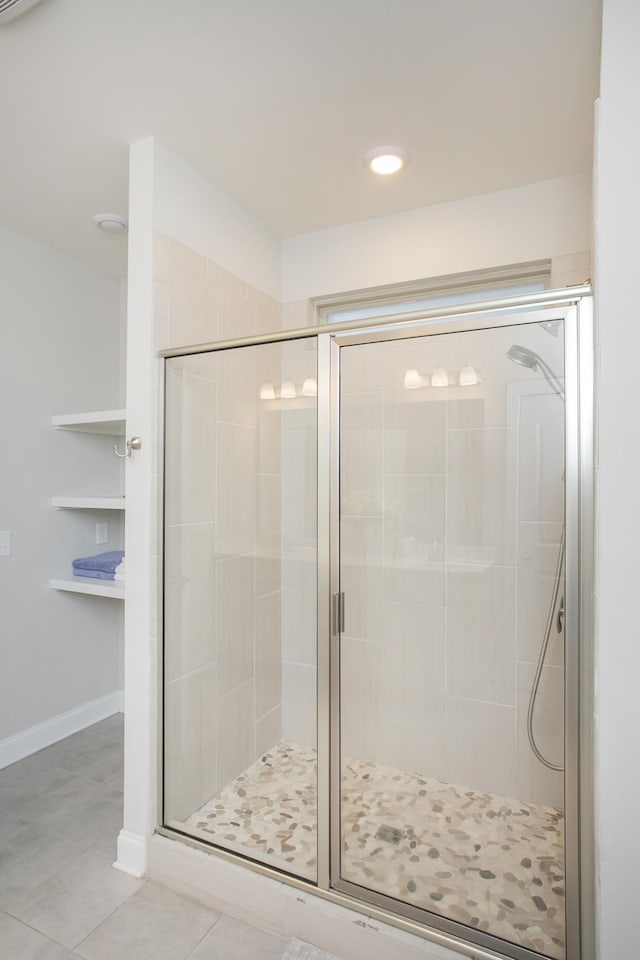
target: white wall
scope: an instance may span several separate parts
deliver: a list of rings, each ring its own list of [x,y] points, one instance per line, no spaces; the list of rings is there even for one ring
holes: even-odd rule
[[[70,575],[72,558],[122,546],[115,514],[88,519],[49,507],[51,495],[122,492],[101,488],[103,472],[112,468],[94,438],[55,431],[51,425],[52,414],[120,407],[120,281],[11,231],[0,228],[0,312],[2,331],[0,358],[0,529],[12,530],[12,556],[0,559],[0,741],[122,688],[119,665],[122,636],[122,604],[116,601],[51,591],[48,586],[50,576]],[[96,548],[94,521],[109,519],[113,539],[108,546]]]
[[[540,182],[495,193],[408,211],[397,215],[349,224],[287,239],[283,244],[283,274],[282,297],[284,302],[369,287],[572,254],[591,249],[591,184],[588,176],[575,176]]]
[[[640,539],[640,497],[637,489],[640,472],[640,400],[637,377],[640,342],[637,281],[640,250],[637,231],[640,220],[640,129],[636,121],[640,107],[640,60],[637,49],[640,32],[640,7],[635,0],[604,0],[601,91],[596,149],[595,214],[596,289],[598,357],[599,464],[597,474],[596,633],[596,822],[598,874],[599,960],[633,954],[636,940],[637,865],[640,860],[640,832],[637,827],[637,806],[640,793],[638,682],[640,677],[640,644],[638,636],[638,543]]]

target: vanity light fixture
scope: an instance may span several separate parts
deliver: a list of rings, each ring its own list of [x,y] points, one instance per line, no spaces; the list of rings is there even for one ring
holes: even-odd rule
[[[365,155],[365,162],[371,172],[375,173],[382,176],[387,176],[395,173],[402,169],[406,160],[406,153],[401,147],[388,145],[374,148]]]
[[[434,387],[447,387],[449,384],[449,380],[447,371],[441,367],[435,369],[431,378],[431,385]]]
[[[411,368],[406,370],[404,377],[404,390],[410,390],[417,389],[427,385],[428,381],[420,375],[416,369]]]
[[[261,385],[259,393],[259,398],[262,400],[274,400],[276,395],[275,390],[273,383],[269,382],[266,382]]]
[[[302,395],[308,397],[317,397],[317,383],[315,379],[311,378],[304,379],[304,382],[302,388]]]
[[[284,381],[282,385],[280,395],[282,399],[293,399],[297,396],[295,385],[290,381]]]
[[[474,367],[467,361],[460,371],[459,378],[459,382],[460,386],[472,386],[478,384],[480,381],[478,374]]]

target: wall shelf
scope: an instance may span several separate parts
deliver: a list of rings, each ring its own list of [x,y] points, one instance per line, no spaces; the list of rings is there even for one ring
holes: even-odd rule
[[[50,587],[55,590],[72,592],[123,600],[125,596],[124,582],[120,581],[112,581],[89,578],[77,577],[50,579]]]
[[[78,509],[101,510],[125,510],[125,497],[92,497],[64,496],[64,497],[51,497],[51,506],[60,509]]]
[[[126,425],[126,412],[123,408],[97,411],[86,411],[52,416],[51,422],[54,429],[74,432],[80,435],[78,441],[69,441],[75,449],[80,442],[89,455],[102,455],[103,465],[100,471],[101,481],[107,489],[117,490],[122,482],[122,462],[110,456],[109,448],[115,440],[124,438]],[[50,505],[54,509],[80,511],[85,515],[79,518],[68,528],[75,530],[74,547],[69,547],[70,556],[88,555],[91,551],[95,517],[91,517],[91,511],[115,511],[112,525],[117,531],[114,543],[119,544],[122,539],[125,496],[51,496]],[[50,579],[49,585],[53,590],[124,600],[125,595],[124,582],[75,576],[70,573],[60,578]],[[96,436],[100,439],[91,443],[87,440],[87,434]],[[105,543],[103,550],[113,549],[113,540],[108,547]],[[97,479],[94,465],[93,486]],[[82,446],[74,452],[82,454]],[[79,458],[79,468],[82,462]]]
[[[77,431],[119,437],[125,433],[126,410],[122,409],[116,409],[94,412],[82,412],[52,416],[52,424],[56,429]]]

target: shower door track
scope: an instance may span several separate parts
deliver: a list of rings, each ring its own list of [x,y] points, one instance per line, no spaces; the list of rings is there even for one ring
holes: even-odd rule
[[[542,309],[556,309],[565,321],[565,463],[566,583],[565,606],[565,693],[566,929],[566,960],[590,960],[594,955],[592,805],[591,775],[592,736],[590,718],[592,713],[593,479],[593,329],[591,287],[584,286],[482,302],[468,306],[402,314],[385,320],[327,324],[271,334],[160,351],[162,359],[235,348],[316,337],[318,352],[318,431],[317,664],[318,876],[315,884],[191,836],[172,823],[159,827],[157,832],[232,861],[418,935],[480,960],[508,957],[518,960],[534,960],[542,955],[339,878],[340,844],[339,638],[332,612],[333,596],[339,593],[339,353],[342,345],[449,334],[540,322]]]

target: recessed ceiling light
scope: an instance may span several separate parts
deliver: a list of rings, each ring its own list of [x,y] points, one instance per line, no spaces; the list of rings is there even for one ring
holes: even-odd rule
[[[375,173],[381,175],[390,175],[399,171],[404,166],[406,158],[406,153],[402,148],[395,146],[383,146],[372,149],[365,155],[365,161],[370,170]]]
[[[127,220],[118,214],[106,213],[95,214],[93,220],[99,228],[108,232],[117,233],[123,233],[127,231]]]

